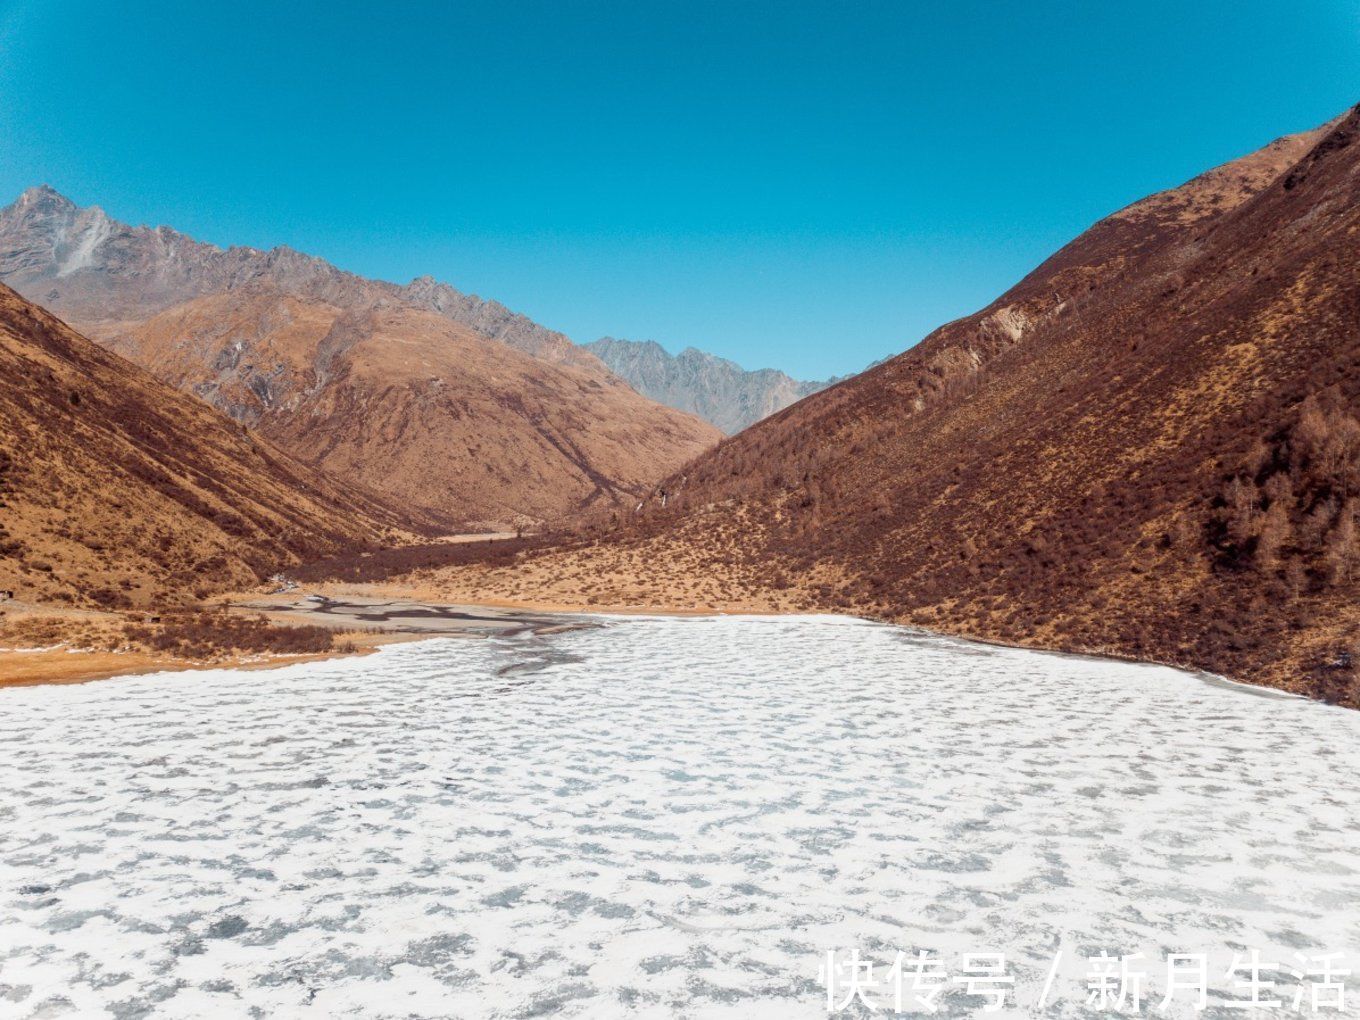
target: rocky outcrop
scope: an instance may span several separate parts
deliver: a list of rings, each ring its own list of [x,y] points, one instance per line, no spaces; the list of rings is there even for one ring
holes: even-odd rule
[[[195,240],[167,227],[130,226],[112,219],[98,206],[81,208],[46,185],[27,189],[14,203],[0,211],[0,279],[22,294],[88,330],[110,322],[141,319],[197,297],[259,285],[343,306],[367,305],[396,292],[396,286],[361,279],[321,260],[282,246],[268,251],[241,246],[224,249]]]

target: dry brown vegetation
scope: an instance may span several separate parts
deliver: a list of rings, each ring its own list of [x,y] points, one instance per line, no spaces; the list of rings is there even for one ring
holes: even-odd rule
[[[439,542],[348,552],[293,567],[287,572],[290,578],[303,584],[331,581],[358,583],[379,583],[402,575],[476,563],[484,566],[499,567],[513,565],[522,553],[549,545],[552,540],[547,534],[530,537],[499,538],[470,541]]]
[[[427,310],[391,305],[357,309],[256,286],[196,299],[138,323],[91,324],[93,335],[178,388],[197,393],[305,463],[369,486],[409,513],[415,523],[433,527],[498,526],[553,519],[589,509],[636,501],[654,482],[719,439],[718,430],[692,416],[649,402],[602,368],[542,361]]]
[[[82,652],[148,653],[162,660],[204,663],[228,661],[253,656],[294,656],[353,651],[352,645],[337,640],[335,631],[313,625],[290,626],[271,623],[262,615],[244,615],[221,608],[176,608],[159,615],[102,613],[50,614],[39,611],[0,616],[0,648],[6,651],[58,648]]]
[[[130,622],[123,627],[123,635],[132,645],[186,660],[208,661],[234,657],[244,654],[299,655],[326,653],[337,649],[334,632],[328,628],[311,625],[288,626],[271,624],[263,615],[248,616],[217,610],[197,609],[166,614],[157,621]]]
[[[358,488],[344,487],[300,465],[197,400],[160,383],[144,371],[88,341],[55,318],[0,285],[0,588],[30,601],[111,608],[194,602],[219,591],[252,586],[283,566],[356,546],[367,547],[400,534],[401,517]]]
[[[120,619],[102,614],[58,615],[26,614],[0,614],[0,649],[34,649],[64,647],[94,651],[115,651],[126,646]]]

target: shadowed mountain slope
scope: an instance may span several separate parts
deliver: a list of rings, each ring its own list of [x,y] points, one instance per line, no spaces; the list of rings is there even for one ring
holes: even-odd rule
[[[57,319],[0,284],[0,587],[30,599],[112,607],[183,601],[258,582],[284,566],[373,542],[399,524],[397,515],[374,500],[308,470],[194,398],[177,392],[140,368],[86,340]]]
[[[74,323],[91,337],[260,432],[311,466],[342,474],[449,528],[507,525],[560,518],[597,508],[626,504],[720,437],[710,425],[639,396],[586,351],[519,315],[425,278],[404,287],[364,279],[289,249],[215,248],[164,228],[130,227],[112,220],[96,207],[81,209],[48,188],[34,188],[0,213],[0,278]]]
[[[662,485],[641,515],[601,523],[602,548],[546,554],[562,598],[576,592],[605,603],[691,586],[714,603],[835,608],[1010,642],[1171,661],[1360,705],[1360,541],[1360,283],[1353,254],[1360,235],[1360,115],[1354,111],[1314,131],[1292,137],[1114,214],[1062,249],[991,306],[938,330],[904,355],[809,398],[726,441]],[[456,582],[495,587],[495,574]],[[575,570],[590,562],[598,581]]]

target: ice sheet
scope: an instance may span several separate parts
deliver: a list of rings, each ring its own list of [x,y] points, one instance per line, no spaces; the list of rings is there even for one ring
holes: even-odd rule
[[[1264,959],[1292,965],[1294,952],[1346,951],[1360,965],[1360,713],[1218,686],[1170,669],[983,647],[850,619],[624,619],[595,630],[479,641],[439,640],[385,648],[374,656],[256,672],[218,671],[0,691],[0,1016],[493,1016],[822,1017],[827,1009],[817,967],[828,948],[888,961],[896,951],[1004,951],[1017,983],[1006,1014],[1028,1015],[1057,948],[1066,954],[1047,1015],[1085,1015],[1084,954],[1144,952],[1155,989],[1164,953],[1260,948]],[[973,1015],[980,1004],[953,990],[943,1004],[952,1015]],[[1215,994],[1235,994],[1218,972]]]

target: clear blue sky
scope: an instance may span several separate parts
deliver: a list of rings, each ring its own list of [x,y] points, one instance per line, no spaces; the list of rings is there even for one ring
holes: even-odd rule
[[[0,203],[41,181],[132,223],[167,224],[216,244],[290,245],[366,275],[401,281],[426,273],[524,312],[582,342],[606,334],[708,348],[751,367],[774,365],[806,377],[845,372],[912,345],[935,326],[985,304],[1051,251],[1112,209],[1291,131],[1311,127],[1360,100],[1360,1],[1109,2],[625,3],[110,3],[81,0],[0,0]]]

